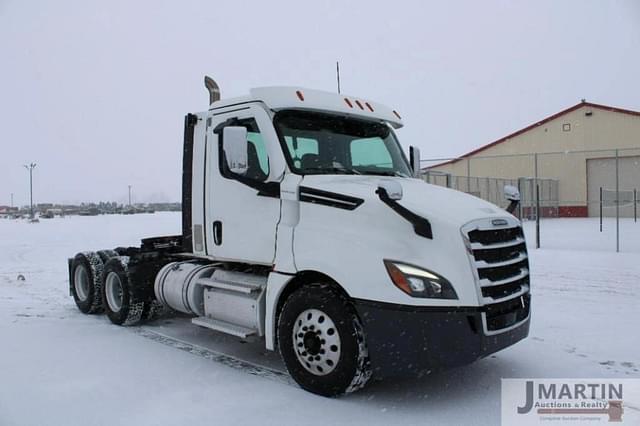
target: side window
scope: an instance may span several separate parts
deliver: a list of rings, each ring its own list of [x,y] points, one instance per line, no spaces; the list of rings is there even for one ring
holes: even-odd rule
[[[250,119],[242,119],[232,123],[233,126],[241,126],[247,128],[247,141],[248,169],[246,173],[243,177],[245,178],[263,182],[267,179],[269,172],[269,161],[266,146],[262,135],[254,118]],[[220,145],[220,165],[223,176],[230,177],[231,172],[226,169],[223,159],[222,142]]]
[[[350,150],[352,166],[365,168],[369,167],[374,168],[386,168],[388,169],[393,167],[393,161],[383,139],[375,136],[374,138],[358,139],[351,141],[350,146]]]
[[[247,173],[248,178],[250,174],[258,175],[262,175],[265,177],[258,180],[265,180],[269,173],[269,166],[267,150],[262,136],[260,133],[249,130],[247,134],[248,144],[248,163],[249,169]]]
[[[296,168],[304,168],[303,161],[309,163],[310,159],[317,158],[319,153],[318,141],[314,139],[309,138],[285,136],[285,141],[291,157]]]

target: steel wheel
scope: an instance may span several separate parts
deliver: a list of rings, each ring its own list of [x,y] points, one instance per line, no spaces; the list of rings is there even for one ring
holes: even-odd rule
[[[336,367],[339,361],[341,352],[341,340],[337,329],[332,319],[325,313],[317,309],[307,309],[301,313],[297,318],[293,330],[293,341],[295,345],[296,356],[303,367],[312,374],[320,376],[331,373]]]
[[[85,266],[81,265],[75,268],[74,277],[74,285],[77,296],[79,300],[83,302],[87,300],[89,296],[90,288],[89,275],[87,271]]]
[[[123,289],[121,281],[117,273],[111,271],[107,276],[105,282],[105,292],[107,303],[109,307],[112,312],[119,312],[122,307],[123,295]]]
[[[280,311],[278,322],[278,346],[288,371],[296,382],[304,389],[323,396],[334,396],[354,391],[364,386],[371,375],[371,371],[365,337],[360,321],[352,304],[340,291],[329,284],[314,283],[303,285],[288,296]]]

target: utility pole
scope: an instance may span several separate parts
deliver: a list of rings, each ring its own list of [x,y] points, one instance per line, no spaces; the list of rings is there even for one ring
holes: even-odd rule
[[[25,168],[29,171],[30,183],[30,218],[32,219],[34,218],[33,203],[33,195],[32,174],[33,170],[36,166],[35,162],[28,165],[24,165]]]
[[[12,209],[13,207],[14,197],[14,193],[11,193],[11,203],[10,205]]]
[[[337,89],[339,95],[341,93],[340,82],[340,75],[339,62],[336,62],[336,69],[337,85]]]
[[[130,208],[132,204],[131,201],[131,191],[132,185],[128,185],[128,192],[129,204]]]

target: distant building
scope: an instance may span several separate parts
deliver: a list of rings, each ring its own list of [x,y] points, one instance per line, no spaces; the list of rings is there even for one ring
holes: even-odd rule
[[[599,216],[600,204],[600,187],[611,190],[616,188],[616,149],[618,153],[619,188],[624,191],[625,203],[621,203],[620,215],[630,217],[633,213],[633,207],[629,199],[634,190],[640,190],[640,112],[591,103],[583,101],[496,141],[480,147],[454,160],[426,168],[424,172],[447,176],[514,179],[535,177],[535,156],[526,154],[539,153],[537,157],[538,178],[554,179],[558,181],[558,216],[565,217]],[[614,210],[606,209],[605,214],[610,216]],[[590,151],[581,153],[570,153],[575,151]]]

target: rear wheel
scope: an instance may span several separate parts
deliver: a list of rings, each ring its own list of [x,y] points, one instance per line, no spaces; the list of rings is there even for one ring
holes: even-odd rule
[[[131,278],[128,267],[129,257],[124,256],[110,258],[104,266],[103,275],[103,296],[106,313],[112,323],[119,325],[134,325],[139,323],[143,318],[143,313],[145,309],[145,304],[143,300],[138,300],[134,291]]]
[[[102,311],[102,275],[104,264],[100,257],[95,252],[84,252],[76,255],[72,264],[72,280],[71,291],[78,309],[85,314],[90,314],[97,313]]]
[[[302,288],[294,292],[286,301],[281,312],[278,324],[278,338],[280,351],[289,372],[296,382],[307,391],[325,396],[334,396],[355,391],[363,387],[371,376],[371,371],[363,329],[354,309],[347,299],[329,286],[321,284],[314,284]]]

